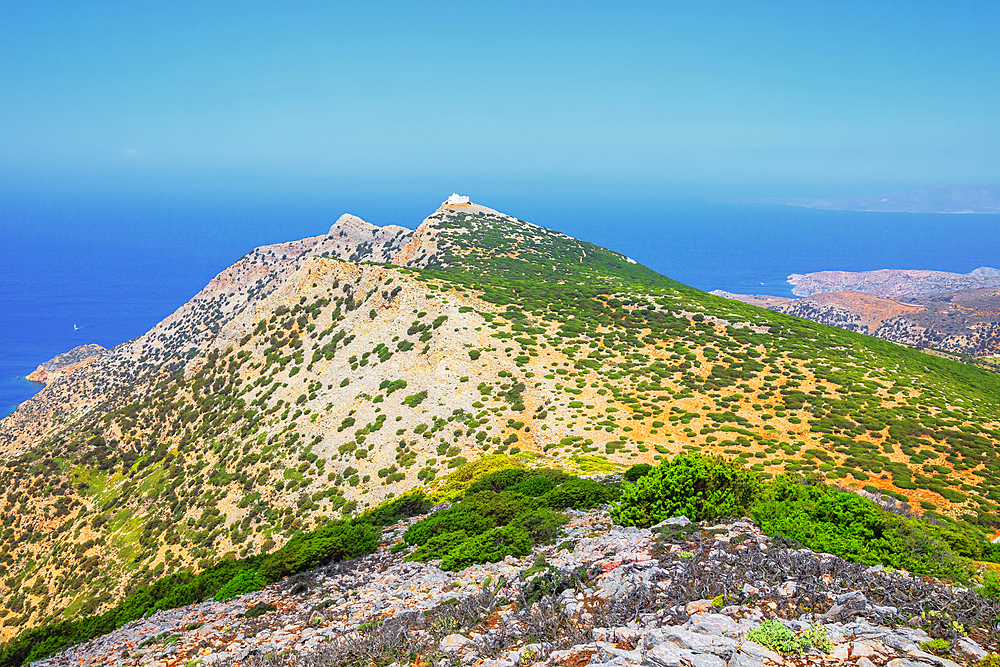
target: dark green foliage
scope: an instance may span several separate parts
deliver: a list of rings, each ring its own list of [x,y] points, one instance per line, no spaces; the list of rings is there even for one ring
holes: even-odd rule
[[[536,500],[508,490],[498,493],[491,491],[482,491],[466,496],[462,503],[462,507],[467,507],[479,515],[494,521],[496,525],[501,526],[505,525],[517,515],[535,508],[538,504]]]
[[[624,479],[630,482],[634,482],[641,477],[645,476],[652,470],[653,466],[644,463],[642,464],[638,464],[631,467],[624,473]]]
[[[387,501],[367,512],[356,520],[377,526],[389,526],[403,519],[427,513],[435,504],[419,489],[402,495],[397,498]]]
[[[556,469],[529,470],[517,468],[504,468],[488,474],[469,485],[463,498],[448,509],[431,515],[409,528],[404,536],[406,543],[422,546],[409,557],[413,560],[443,559],[442,568],[447,569],[460,569],[471,564],[498,560],[508,554],[518,554],[533,543],[553,543],[567,517],[554,511],[569,508],[584,509],[605,503],[614,498],[615,490],[590,480],[583,480]]]
[[[508,488],[511,492],[518,493],[530,497],[540,497],[557,486],[557,483],[550,477],[539,475],[534,475],[527,478]]]
[[[251,558],[241,561],[223,561],[196,575],[183,572],[163,577],[150,586],[134,591],[116,607],[102,614],[35,628],[22,633],[4,646],[0,654],[0,667],[17,667],[23,663],[36,661],[52,655],[71,645],[108,633],[130,622],[159,610],[171,609],[209,599],[227,583],[247,571],[255,571],[259,558]]]
[[[250,618],[255,618],[263,615],[269,612],[278,610],[275,605],[264,603],[257,603],[246,610],[243,617]]]
[[[418,406],[428,396],[427,391],[421,391],[417,393],[407,396],[400,402],[404,405],[414,408]]]
[[[268,583],[256,570],[244,569],[236,575],[220,589],[214,596],[214,600],[219,601],[227,600],[242,594],[263,589]]]
[[[268,581],[274,581],[330,562],[372,553],[376,548],[381,533],[379,529],[363,521],[337,522],[308,534],[296,536],[277,552],[264,559],[259,570],[261,575]]]
[[[454,548],[466,540],[468,536],[464,530],[458,530],[453,532],[446,532],[438,533],[429,538],[426,542],[406,558],[406,560],[424,562],[431,560],[443,558],[446,555]]]
[[[411,526],[404,535],[404,540],[409,544],[424,545],[433,537],[440,534],[464,530],[470,534],[478,534],[489,530],[496,526],[495,522],[480,515],[472,508],[459,505],[446,510],[437,512]]]
[[[544,494],[541,499],[544,504],[556,510],[575,509],[590,509],[611,502],[616,499],[617,494],[615,489],[591,480],[573,478]]]
[[[535,474],[533,471],[517,468],[505,468],[491,473],[472,483],[466,490],[466,494],[471,494],[481,491],[487,490],[497,492],[502,491],[517,484],[526,478]]]
[[[530,554],[533,546],[531,540],[526,532],[518,528],[510,526],[503,526],[466,540],[454,548],[442,559],[441,568],[448,571],[460,570],[477,563],[498,562],[508,555],[521,557]]]
[[[870,564],[880,563],[923,575],[962,580],[968,577],[967,562],[949,547],[945,530],[921,521],[888,513],[870,501],[855,494],[842,492],[828,486],[804,484],[790,476],[784,476],[768,487],[766,497],[753,509],[753,517],[768,535],[781,534],[798,541],[814,551],[832,553],[849,560]]]
[[[697,454],[680,454],[670,461],[666,460],[633,483],[623,482],[620,502],[616,503],[612,511],[612,518],[618,524],[648,527],[668,518],[683,515],[694,521],[743,516],[748,512],[757,496],[760,484],[756,475],[738,463]]]
[[[562,514],[557,513],[548,508],[541,508],[518,514],[507,525],[522,529],[527,533],[536,544],[550,544],[557,538],[560,527],[568,521],[568,517]]]

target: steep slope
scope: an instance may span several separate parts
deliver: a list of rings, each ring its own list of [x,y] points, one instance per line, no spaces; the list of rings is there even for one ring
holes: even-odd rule
[[[396,226],[378,227],[351,215],[344,215],[333,225],[328,234],[257,248],[223,271],[189,301],[145,334],[122,344],[100,357],[83,372],[75,373],[71,381],[53,383],[17,409],[14,414],[0,421],[0,452],[15,452],[93,411],[108,411],[125,401],[136,389],[176,372],[187,364],[188,359],[215,341],[223,325],[250,306],[262,301],[284,281],[305,259],[314,255],[337,257],[354,261],[386,262],[408,241],[413,232]]]
[[[618,254],[472,204],[443,206],[415,230],[376,228],[348,215],[326,235],[254,250],[221,274],[197,296],[147,334],[107,352],[91,364],[53,383],[0,424],[3,441],[0,554],[3,637],[29,624],[98,610],[161,573],[204,566],[222,557],[269,551],[302,530],[434,481],[444,472],[485,453],[503,452],[587,472],[606,471],[692,449],[735,456],[767,475],[788,471],[820,471],[842,483],[890,493],[950,515],[965,514],[988,525],[999,508],[1000,383],[995,376],[897,346],[698,292],[659,275]]]

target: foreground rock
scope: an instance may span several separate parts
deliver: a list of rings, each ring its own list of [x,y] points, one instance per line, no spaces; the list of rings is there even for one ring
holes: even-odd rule
[[[451,574],[431,564],[405,562],[390,550],[409,522],[392,527],[378,553],[355,561],[327,566],[227,602],[209,602],[155,614],[37,664],[51,667],[77,665],[324,665],[357,664],[507,667],[534,664],[543,666],[754,667],[769,665],[856,665],[860,667],[951,667],[976,663],[993,640],[974,624],[997,616],[995,605],[965,590],[812,552],[782,548],[747,520],[718,526],[700,526],[676,519],[650,530],[612,526],[605,512],[574,513],[564,538],[525,559],[476,566]],[[826,634],[826,651],[806,647],[801,655],[781,654],[746,635],[772,617],[796,634],[811,628]],[[929,651],[934,636],[951,642],[939,655]]]

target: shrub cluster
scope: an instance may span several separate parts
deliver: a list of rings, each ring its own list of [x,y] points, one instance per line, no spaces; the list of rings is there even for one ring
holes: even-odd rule
[[[617,493],[614,488],[573,476],[561,470],[549,469],[530,470],[510,467],[492,471],[466,486],[464,497],[449,508],[431,515],[410,527],[403,537],[406,543],[419,546],[407,559],[422,561],[442,559],[441,568],[447,570],[458,570],[477,563],[496,562],[508,555],[523,556],[529,554],[534,543],[550,543],[556,538],[559,528],[568,519],[558,512],[569,508],[586,509],[612,501]]]
[[[693,520],[714,520],[726,517],[752,516],[764,532],[772,536],[783,536],[817,552],[830,553],[855,562],[886,565],[919,574],[966,582],[971,576],[971,560],[995,560],[1000,551],[984,539],[980,530],[966,522],[935,517],[935,522],[892,513],[867,498],[826,484],[820,478],[807,479],[789,473],[766,483],[740,463],[696,454],[681,454],[649,470],[636,465],[626,473],[620,500],[612,508],[612,517],[618,524],[648,527],[668,518],[683,515]],[[986,588],[1000,590],[1000,586],[988,580]]]
[[[782,476],[767,486],[765,495],[752,511],[753,518],[768,535],[782,535],[795,540],[815,551],[835,554],[848,560],[869,564],[882,564],[919,574],[948,579],[966,580],[969,575],[969,561],[962,553],[970,550],[968,535],[920,520],[889,513],[868,499],[824,484],[807,484],[790,476]]]
[[[694,521],[744,516],[756,500],[760,490],[760,480],[753,472],[736,462],[698,454],[680,454],[671,460],[665,460],[658,466],[642,472],[637,466],[629,470],[622,486],[621,501],[612,508],[612,518],[618,524],[648,527],[668,518],[683,515]],[[634,482],[627,481],[629,476],[636,477]]]
[[[159,610],[170,609],[211,599],[222,600],[260,589],[283,578],[331,562],[373,553],[382,534],[379,527],[425,511],[433,504],[421,493],[414,493],[392,500],[353,520],[332,522],[312,532],[297,535],[276,552],[237,560],[225,560],[197,574],[181,572],[163,577],[149,586],[135,590],[114,608],[102,614],[38,627],[23,632],[0,649],[0,667],[15,667],[51,656],[67,647],[108,633],[130,622]]]

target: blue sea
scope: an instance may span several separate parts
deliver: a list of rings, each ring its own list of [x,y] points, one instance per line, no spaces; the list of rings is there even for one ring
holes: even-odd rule
[[[8,414],[42,387],[22,379],[44,361],[83,343],[96,343],[109,348],[145,332],[196,293],[220,271],[255,246],[324,233],[342,212],[351,212],[377,224],[417,225],[443,198],[392,198],[356,196],[310,198],[246,197],[234,202],[202,197],[149,199],[7,197],[0,201],[0,395],[0,417]],[[508,195],[483,203],[538,224],[614,249],[668,276],[704,290],[790,295],[787,275],[824,270],[862,271],[883,268],[922,268],[965,273],[982,265],[1000,265],[1000,216],[869,213],[813,210],[776,205],[647,199],[569,202],[554,198]]]

